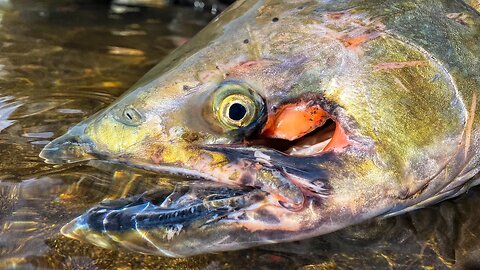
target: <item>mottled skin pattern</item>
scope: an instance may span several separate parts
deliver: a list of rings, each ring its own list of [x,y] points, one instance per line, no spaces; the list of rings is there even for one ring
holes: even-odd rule
[[[248,1],[237,2],[187,44],[176,51],[151,71],[127,93],[110,107],[86,120],[45,148],[41,155],[52,162],[75,161],[101,157],[166,174],[253,188],[228,197],[237,198],[229,207],[211,207],[201,214],[180,219],[167,216],[145,196],[98,207],[64,227],[63,232],[72,237],[85,240],[107,248],[121,247],[141,252],[172,256],[187,256],[200,253],[239,249],[268,243],[297,240],[324,234],[375,217],[396,214],[460,194],[475,183],[480,156],[477,150],[480,143],[477,98],[480,87],[480,15],[474,8],[461,1],[439,0]],[[347,136],[349,144],[310,156],[294,157],[263,146],[247,146],[243,140],[258,133],[264,123],[260,118],[249,132],[225,129],[211,114],[209,98],[221,82],[247,83],[265,102],[266,115],[271,115],[284,105],[300,101],[311,101],[326,111]],[[176,207],[188,207],[194,202],[168,206],[173,216]],[[209,193],[200,189],[192,193],[201,200]]]

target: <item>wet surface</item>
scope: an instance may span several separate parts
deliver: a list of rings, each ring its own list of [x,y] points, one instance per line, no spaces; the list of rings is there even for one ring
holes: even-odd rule
[[[480,190],[475,188],[459,198],[402,216],[355,226],[332,234],[300,242],[268,246],[241,251],[174,259],[106,250],[63,237],[58,233],[61,226],[98,202],[140,193],[153,187],[171,188],[168,182],[155,176],[99,164],[95,166],[73,165],[47,165],[37,155],[47,142],[64,133],[69,127],[111,103],[152,66],[198,31],[213,17],[212,13],[189,7],[175,7],[144,1],[148,6],[99,4],[51,1],[0,1],[0,269],[337,269],[421,269],[478,268],[480,257]]]

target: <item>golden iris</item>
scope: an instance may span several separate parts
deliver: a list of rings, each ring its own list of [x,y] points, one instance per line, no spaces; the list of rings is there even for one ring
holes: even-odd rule
[[[256,121],[263,110],[263,101],[260,96],[247,86],[245,84],[234,82],[224,82],[214,91],[213,108],[213,112],[216,117],[223,126],[229,129],[237,129],[246,127],[252,124]]]

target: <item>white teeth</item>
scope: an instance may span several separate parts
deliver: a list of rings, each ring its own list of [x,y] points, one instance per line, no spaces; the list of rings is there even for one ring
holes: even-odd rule
[[[172,192],[172,193],[168,195],[160,205],[161,208],[167,208],[168,206],[171,202],[171,197],[173,196],[174,192]]]
[[[271,157],[262,152],[257,150],[257,151],[254,152],[254,156],[258,162],[263,163],[269,165],[270,165]]]
[[[271,159],[271,157],[267,155],[262,152],[257,150],[257,151],[254,152],[254,157],[266,160],[266,161],[270,161]]]
[[[211,218],[204,223],[207,224],[211,222],[216,220],[218,216],[219,215],[215,214],[211,217],[213,218]]]
[[[169,228],[167,229],[164,236],[163,235],[164,240],[165,238],[169,241],[175,236],[180,234],[181,230],[182,230],[183,226],[182,224],[177,224],[173,226],[175,227]]]

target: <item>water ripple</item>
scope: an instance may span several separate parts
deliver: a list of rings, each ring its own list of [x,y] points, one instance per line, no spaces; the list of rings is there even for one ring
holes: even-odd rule
[[[0,96],[0,132],[5,129],[14,124],[16,122],[13,120],[9,120],[10,115],[18,108],[23,105],[21,102],[16,101],[15,102],[13,97],[9,96]]]

